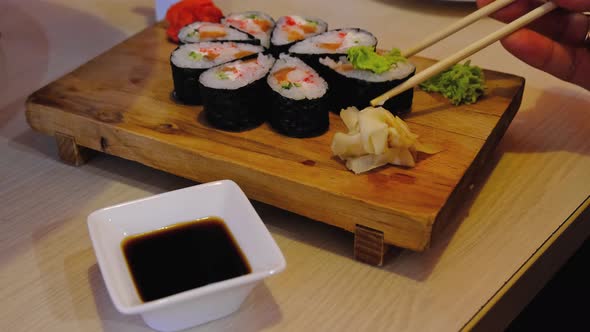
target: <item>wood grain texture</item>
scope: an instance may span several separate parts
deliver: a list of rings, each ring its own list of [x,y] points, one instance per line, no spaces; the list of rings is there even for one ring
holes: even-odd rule
[[[157,25],[145,30],[71,73],[34,93],[27,102],[27,119],[32,128],[50,135],[60,132],[74,137],[77,144],[135,161],[184,177],[201,182],[228,178],[237,182],[251,198],[354,232],[357,224],[382,232],[386,243],[418,251],[428,248],[434,223],[443,224],[457,201],[464,199],[473,176],[488,159],[490,153],[502,136],[520,105],[524,83],[523,78],[491,71],[486,72],[488,87],[487,96],[474,105],[453,107],[442,97],[417,91],[412,114],[406,118],[411,130],[419,135],[423,142],[438,144],[445,150],[441,153],[421,159],[415,168],[388,167],[357,176],[331,155],[330,143],[335,132],[346,131],[339,118],[331,113],[331,130],[322,136],[310,139],[294,139],[277,134],[266,124],[256,129],[240,133],[223,132],[209,127],[203,117],[202,108],[176,104],[171,99],[172,84],[168,58],[175,45],[167,42],[163,26]],[[413,58],[420,70],[434,62],[428,59]]]
[[[383,233],[363,226],[357,225],[355,229],[354,238],[354,255],[355,259],[368,264],[378,266],[382,266],[384,261],[384,257],[388,248],[388,247],[384,242],[384,238]]]
[[[90,149],[77,145],[74,138],[68,135],[56,132],[55,137],[58,150],[58,154],[61,160],[69,164],[74,166],[78,166],[84,164],[90,157],[92,153]]]

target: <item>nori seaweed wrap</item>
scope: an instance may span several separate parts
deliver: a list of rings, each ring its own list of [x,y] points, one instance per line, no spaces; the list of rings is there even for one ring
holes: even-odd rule
[[[338,114],[341,109],[353,106],[362,109],[370,105],[370,101],[374,98],[397,86],[407,80],[415,74],[415,66],[409,62],[402,62],[392,65],[390,69],[382,73],[378,74],[368,70],[355,69],[345,56],[342,56],[336,61],[328,57],[321,58],[319,62],[324,66],[325,77],[332,89],[329,98],[334,110]],[[403,115],[410,112],[413,100],[413,89],[409,89],[401,94],[390,99],[382,106],[395,115]]]
[[[327,131],[329,127],[329,106],[327,97],[328,85],[312,68],[299,59],[282,54],[273,67],[267,79],[268,84],[272,90],[271,95],[271,103],[269,119],[271,126],[277,131],[287,136],[301,138],[312,137],[320,135]]]
[[[257,57],[244,60],[237,60],[207,70],[200,77],[199,82],[206,119],[214,128],[230,131],[243,131],[257,127],[266,121],[269,108],[268,98],[269,90],[264,79],[271,68],[275,60],[272,56],[260,53]]]
[[[172,53],[170,59],[174,88],[173,95],[176,100],[183,103],[192,105],[201,104],[201,99],[198,81],[200,75],[206,70],[217,65],[255,54],[264,50],[263,47],[240,43],[228,42],[203,42],[201,43],[187,44],[177,47]]]

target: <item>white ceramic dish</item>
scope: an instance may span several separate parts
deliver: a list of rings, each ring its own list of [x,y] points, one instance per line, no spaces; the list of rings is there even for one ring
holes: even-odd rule
[[[98,210],[88,216],[88,225],[91,239],[102,275],[111,298],[118,311],[125,314],[141,314],[146,323],[154,329],[161,331],[175,331],[198,325],[228,315],[237,310],[254,286],[264,278],[282,271],[287,265],[280,250],[253,207],[240,188],[232,181],[225,180],[190,187]],[[201,287],[149,302],[142,302],[132,281],[120,243],[125,237],[158,229],[172,224],[216,215],[222,218],[249,262],[252,269],[252,273]]]

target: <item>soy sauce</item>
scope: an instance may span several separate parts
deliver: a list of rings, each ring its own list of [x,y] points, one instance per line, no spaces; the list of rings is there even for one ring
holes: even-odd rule
[[[154,300],[216,282],[240,276],[252,272],[249,264],[234,238],[222,219],[215,217],[210,217],[189,222],[176,224],[154,231],[125,238],[121,244],[122,249],[139,296],[145,302]]]

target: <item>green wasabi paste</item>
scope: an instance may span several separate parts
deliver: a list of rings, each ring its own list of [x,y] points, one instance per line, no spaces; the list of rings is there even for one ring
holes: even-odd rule
[[[420,84],[421,89],[428,92],[438,92],[442,94],[447,98],[455,105],[475,103],[479,97],[483,95],[485,90],[484,77],[483,70],[479,67],[470,65],[470,60],[463,64],[457,64],[452,67]]]
[[[394,48],[390,52],[383,54],[378,54],[373,47],[367,46],[353,46],[348,49],[347,55],[348,61],[352,64],[355,69],[368,70],[378,74],[385,72],[391,69],[391,67],[400,62],[407,62],[408,60],[401,55],[401,50]]]

